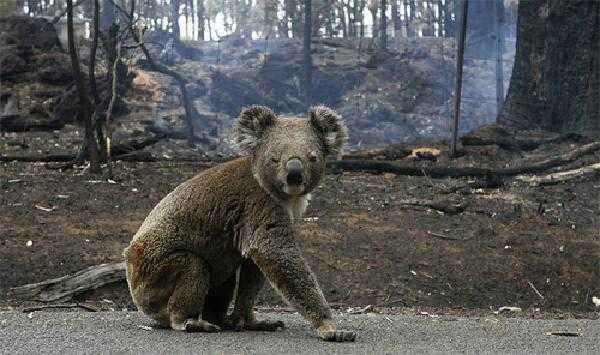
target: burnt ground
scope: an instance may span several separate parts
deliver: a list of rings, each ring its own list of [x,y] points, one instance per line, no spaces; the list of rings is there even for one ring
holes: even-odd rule
[[[381,307],[415,307],[423,309],[445,309],[451,312],[472,312],[465,309],[487,309],[510,305],[553,313],[594,316],[593,296],[600,297],[600,178],[590,177],[563,184],[533,188],[509,181],[501,188],[461,188],[451,194],[446,191],[449,186],[465,186],[474,179],[436,179],[385,174],[345,173],[326,175],[298,229],[300,243],[330,302],[345,305],[373,305]],[[117,162],[112,184],[105,177],[83,174],[80,169],[60,171],[40,163],[0,163],[0,290],[64,275],[95,264],[120,261],[122,252],[151,208],[174,187],[203,169],[202,164],[168,162],[146,163]],[[523,158],[524,154],[485,148],[450,163],[446,161],[414,163],[465,166],[508,166]],[[81,300],[98,304],[114,302],[118,308],[130,304],[125,283],[79,296]],[[420,206],[407,206],[401,202],[413,198],[468,203],[466,211],[453,215]],[[526,155],[533,161],[547,155],[573,150],[573,144],[545,145]],[[263,306],[281,303],[272,290],[266,289],[261,298]],[[2,292],[0,306],[23,305]],[[598,160],[600,153],[578,162],[576,166]]]

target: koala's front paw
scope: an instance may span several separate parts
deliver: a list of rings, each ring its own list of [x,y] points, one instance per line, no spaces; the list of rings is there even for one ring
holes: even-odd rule
[[[356,334],[352,331],[338,330],[335,325],[329,324],[325,324],[317,328],[317,333],[318,337],[326,341],[339,342],[351,342],[355,341]]]

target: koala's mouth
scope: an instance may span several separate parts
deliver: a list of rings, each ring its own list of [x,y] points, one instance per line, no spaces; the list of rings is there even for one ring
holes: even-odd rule
[[[283,189],[282,189],[285,194],[293,196],[299,196],[304,194],[305,192],[305,188],[304,184],[292,184],[284,183],[283,185]]]

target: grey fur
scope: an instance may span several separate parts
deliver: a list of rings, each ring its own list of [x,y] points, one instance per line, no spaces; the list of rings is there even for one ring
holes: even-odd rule
[[[255,297],[266,279],[310,322],[322,339],[333,341],[354,341],[354,333],[337,329],[331,322],[331,312],[312,272],[304,260],[296,243],[293,221],[300,216],[307,204],[309,194],[321,180],[325,167],[325,156],[341,150],[346,137],[345,128],[339,117],[330,109],[319,107],[312,109],[309,119],[277,117],[269,108],[252,106],[242,112],[234,130],[234,140],[252,156],[240,158],[205,171],[179,186],[159,203],[148,216],[124,252],[127,268],[127,279],[134,302],[140,310],[164,326],[184,331],[217,331],[224,328],[242,330],[275,330],[284,326],[281,322],[256,321],[252,309]],[[227,316],[227,308],[234,296],[237,269],[239,274],[234,312]],[[294,179],[287,169],[294,165]]]

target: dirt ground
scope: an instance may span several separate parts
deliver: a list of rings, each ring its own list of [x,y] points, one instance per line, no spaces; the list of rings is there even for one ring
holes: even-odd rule
[[[436,179],[388,174],[343,173],[326,175],[299,227],[299,239],[309,263],[315,272],[329,301],[339,305],[391,307],[415,307],[452,310],[481,309],[515,306],[546,312],[593,315],[595,308],[592,298],[600,295],[600,179],[589,177],[569,183],[533,188],[509,181],[500,188],[459,188],[453,193],[446,192],[449,186],[467,186],[472,179]],[[120,261],[122,251],[153,206],[176,186],[203,169],[202,164],[168,162],[146,163],[116,162],[113,178],[83,174],[80,169],[62,171],[48,168],[56,165],[36,163],[0,163],[0,307],[20,305],[4,293],[11,287],[65,275],[95,264]],[[507,166],[528,157],[532,160],[573,149],[571,144],[545,146],[526,154],[485,149],[450,163],[459,166]],[[120,307],[131,306],[125,283],[81,295],[80,300],[95,303],[107,302]],[[427,207],[406,205],[407,201],[415,198],[466,204],[466,210],[458,214],[446,214]],[[260,299],[263,305],[281,304],[280,298],[267,288]],[[598,161],[600,153],[578,162]],[[419,165],[449,164],[441,162],[415,162]],[[15,144],[0,144],[0,148],[14,147]],[[6,143],[17,138],[2,138]]]

